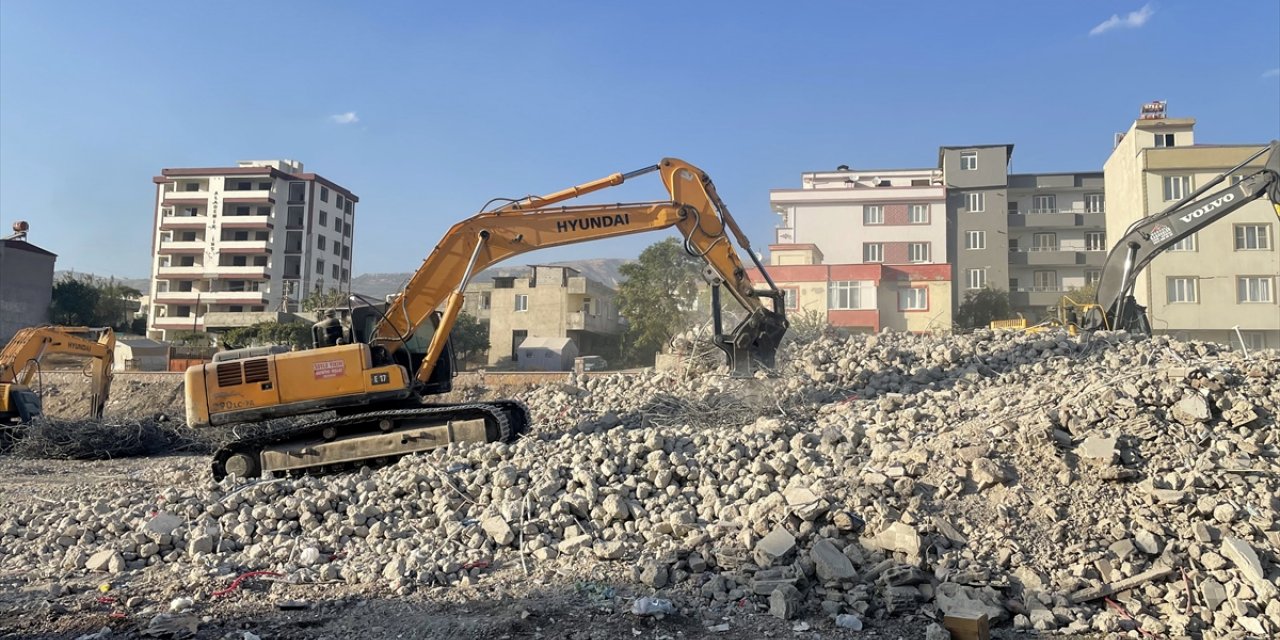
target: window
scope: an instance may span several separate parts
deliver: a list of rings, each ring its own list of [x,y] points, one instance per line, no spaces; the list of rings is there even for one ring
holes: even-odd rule
[[[334,224],[335,229],[338,233],[342,234],[344,229],[344,224],[342,220],[335,215]]]
[[[341,244],[335,240],[332,244],[332,251],[335,256],[341,256]]]
[[[287,219],[286,223],[287,227],[300,228],[303,224],[304,215],[302,206],[287,206]]]
[[[1245,348],[1251,351],[1261,350],[1266,348],[1266,342],[1265,333],[1261,332],[1246,332],[1242,331],[1240,337],[1243,341]]]
[[[329,200],[329,191],[327,187],[322,186],[320,189],[320,198],[321,202],[327,203]]]
[[[1169,246],[1168,251],[1197,251],[1197,235],[1194,233]]]
[[[1185,197],[1191,190],[1191,180],[1190,176],[1183,175],[1181,176],[1166,176],[1162,178],[1163,188],[1163,200],[1168,201],[1180,200]]]
[[[289,185],[288,201],[291,203],[300,203],[305,201],[305,192],[306,182],[291,182]]]
[[[331,273],[332,277],[335,281],[339,280],[340,273],[340,269],[339,265],[335,264],[331,266]]]
[[[977,153],[972,151],[968,152],[962,152],[960,155],[960,166],[961,170],[976,170],[977,166]]]
[[[1273,303],[1273,278],[1266,276],[1242,276],[1237,279],[1238,297],[1238,303]]]
[[[353,203],[351,200],[347,200],[344,205],[343,210],[346,214],[352,214],[353,210]]]
[[[985,231],[967,231],[965,237],[965,250],[981,250],[986,248],[986,235]]]
[[[528,310],[528,295],[522,294],[514,295],[514,310],[517,312],[524,312]]]
[[[350,246],[344,245],[342,248],[342,257],[345,261],[350,259]]]
[[[272,182],[268,181],[260,182],[257,184],[258,190],[269,191],[272,187]]]
[[[928,309],[928,290],[925,288],[908,288],[903,289],[898,292],[900,311],[923,311]]]
[[[1085,194],[1085,213],[1103,213],[1105,210],[1105,198],[1104,194]]]
[[[1056,195],[1037,195],[1033,197],[1033,213],[1057,213],[1056,199]]]
[[[794,310],[798,309],[798,288],[782,288],[785,298],[785,308],[789,310]]]
[[[336,205],[339,210],[342,210],[345,204],[345,199],[343,195],[337,193],[336,198]]]
[[[1056,233],[1035,233],[1033,236],[1033,251],[1053,251],[1058,250],[1058,246]]]
[[[968,277],[968,289],[981,289],[985,287],[987,282],[987,270],[984,268],[978,268],[976,269],[969,269],[967,273]]]
[[[1270,250],[1271,246],[1269,229],[1270,225],[1262,224],[1238,224],[1234,226],[1235,250]]]
[[[877,225],[884,224],[884,220],[883,207],[879,205],[869,205],[864,207],[864,225]]]
[[[348,281],[350,277],[349,274],[349,270],[345,268],[341,269],[341,280],[344,282]]]
[[[884,248],[882,243],[865,243],[863,246],[864,262],[869,263],[880,263],[884,261]]]
[[[1101,274],[1101,270],[1086,270],[1084,274],[1086,286],[1096,285],[1100,280]]]
[[[317,237],[317,248],[323,251],[326,247],[326,238],[321,235]]]
[[[1175,146],[1174,141],[1175,141],[1174,134],[1170,133],[1165,134],[1155,134],[1155,147],[1171,147]]]
[[[1087,232],[1085,235],[1085,247],[1086,251],[1102,251],[1106,249],[1105,232]]]
[[[1039,291],[1059,291],[1058,279],[1056,271],[1048,270],[1050,271],[1035,271],[1033,274],[1034,290]]]
[[[870,308],[874,308],[874,290],[867,281],[832,281],[830,285],[829,307],[833,310],[850,310]]]
[[[318,275],[322,278],[325,270],[325,261],[319,258],[316,262],[316,271]]]
[[[1008,245],[1010,253],[1015,253],[1019,251],[1019,238],[1008,238]]]
[[[909,224],[928,224],[930,220],[929,206],[925,204],[912,204],[909,208]]]
[[[239,216],[245,216],[250,215],[250,206],[236,206],[234,215]]]
[[[327,226],[328,220],[328,214],[324,211],[319,211],[319,226]]]
[[[227,190],[245,191],[252,190],[253,186],[253,182],[245,180],[247,181],[238,181],[234,182],[232,187]]]
[[[196,192],[200,190],[200,184],[195,182],[184,183],[184,191],[189,192]]]
[[[183,215],[188,217],[200,215],[199,207],[184,207],[183,210]]]
[[[930,261],[930,247],[929,243],[908,243],[908,261],[913,263],[926,262]]]
[[[1171,304],[1178,303],[1198,303],[1198,278],[1194,277],[1167,277],[1167,302]]]
[[[271,206],[258,206],[256,212],[256,214],[260,216],[271,216]]]
[[[981,212],[985,211],[985,194],[979,192],[977,193],[969,193],[965,194],[966,202],[966,209],[970,212]]]
[[[1018,214],[1018,205],[1016,201],[1007,201],[1007,210],[1008,214],[1013,215]]]

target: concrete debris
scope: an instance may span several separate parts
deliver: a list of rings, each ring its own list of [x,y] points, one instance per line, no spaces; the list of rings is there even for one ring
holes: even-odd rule
[[[324,476],[211,482],[204,457],[160,457],[124,491],[111,483],[48,488],[47,502],[16,493],[0,515],[0,574],[27,576],[46,606],[53,592],[43,586],[81,580],[155,586],[144,602],[163,603],[200,585],[225,584],[247,571],[272,571],[294,584],[399,594],[464,586],[507,590],[608,575],[633,582],[607,598],[631,598],[635,616],[674,615],[670,594],[679,594],[707,629],[752,633],[736,616],[764,613],[808,626],[812,635],[893,624],[896,615],[944,621],[912,632],[938,638],[985,638],[990,626],[1084,637],[1123,637],[1145,630],[1165,637],[1261,637],[1280,628],[1275,548],[1280,547],[1279,359],[1161,336],[1141,340],[1117,331],[1078,337],[981,330],[966,335],[820,335],[786,345],[776,377],[745,381],[726,377],[722,366],[690,357],[680,371],[570,376],[567,383],[542,385],[518,396],[534,414],[530,433],[513,444],[459,444],[377,468]],[[1101,601],[1108,596],[1136,617],[1128,621]],[[188,622],[158,621],[183,633]]]

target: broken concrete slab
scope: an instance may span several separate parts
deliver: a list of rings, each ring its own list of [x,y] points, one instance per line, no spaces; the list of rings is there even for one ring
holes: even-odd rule
[[[856,578],[857,574],[850,559],[838,548],[831,541],[824,538],[817,541],[810,550],[810,557],[814,564],[815,570],[819,580],[826,582],[849,580]]]

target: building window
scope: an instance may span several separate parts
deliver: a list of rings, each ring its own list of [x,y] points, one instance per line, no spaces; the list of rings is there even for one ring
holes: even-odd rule
[[[349,270],[344,267],[341,271],[341,280],[346,283],[350,278],[349,274]]]
[[[1180,303],[1198,303],[1198,278],[1192,277],[1167,277],[1167,301],[1169,304]]]
[[[1054,292],[1059,291],[1059,285],[1056,271],[1049,270],[1045,271],[1035,271],[1033,275],[1034,291],[1043,291]]]
[[[1235,250],[1270,250],[1271,246],[1270,239],[1270,225],[1262,224],[1238,224],[1234,226]]]
[[[788,310],[794,310],[798,309],[798,288],[791,288],[786,287],[782,288],[785,299],[785,308]]]
[[[986,248],[986,235],[985,231],[967,231],[965,237],[965,250],[982,250]]]
[[[524,312],[528,310],[528,295],[522,294],[518,294],[514,296],[514,310],[517,312]]]
[[[1058,246],[1056,233],[1035,233],[1033,236],[1033,251],[1054,251],[1058,250]]]
[[[1033,209],[1032,213],[1057,213],[1056,199],[1056,195],[1037,195],[1033,197]]]
[[[967,152],[961,152],[960,157],[960,166],[961,170],[976,170],[977,166],[977,153],[972,151]]]
[[[1169,246],[1168,251],[1197,251],[1197,234],[1194,233]]]
[[[1007,201],[1007,214],[1014,215],[1018,214],[1018,205],[1016,201],[1009,200],[1011,201]]]
[[[1163,199],[1166,201],[1182,200],[1191,190],[1191,177],[1186,175],[1179,176],[1166,176],[1162,178],[1163,188]]]
[[[1086,286],[1095,286],[1100,280],[1101,274],[1101,270],[1086,270],[1084,274]]]
[[[318,276],[322,278],[325,271],[325,261],[319,258],[316,262],[316,271]]]
[[[1104,194],[1085,194],[1085,213],[1105,213],[1105,199]]]
[[[345,203],[343,210],[346,214],[353,214],[353,202],[348,199]]]
[[[909,206],[909,224],[928,224],[930,220],[929,210],[929,206],[925,204],[914,204]]]
[[[929,262],[930,258],[930,247],[929,243],[908,243],[908,261],[915,263]]]
[[[335,256],[341,256],[341,244],[337,241],[332,242],[332,251]]]
[[[250,215],[250,206],[236,206],[234,215],[239,216],[246,216]]]
[[[1087,232],[1085,235],[1085,245],[1086,251],[1102,251],[1106,249],[1105,232]]]
[[[1175,146],[1174,141],[1175,141],[1174,134],[1170,133],[1165,134],[1155,134],[1155,146],[1159,148]]]
[[[194,182],[189,182],[184,184],[184,191],[189,192],[196,192],[200,191],[201,184]]]
[[[1242,339],[1246,349],[1253,351],[1264,349],[1266,348],[1266,342],[1265,333],[1256,331],[1252,332],[1246,332],[1242,331],[1239,336]]]
[[[331,266],[331,272],[332,278],[336,281],[340,281],[340,269],[339,265],[335,264]]]
[[[321,202],[327,203],[329,200],[329,191],[327,187],[321,186],[320,191],[320,198]]]
[[[188,217],[200,216],[199,207],[184,207],[183,210],[183,216]]]
[[[343,195],[337,193],[336,198],[336,205],[339,210],[342,210],[345,204],[345,199]]]
[[[328,220],[328,214],[324,211],[319,211],[319,226],[327,226]]]
[[[260,216],[271,216],[271,206],[261,206],[257,208],[256,213]]]
[[[300,203],[305,201],[305,192],[306,182],[291,182],[289,185],[288,202],[293,203]]]
[[[1273,278],[1265,276],[1242,276],[1237,279],[1238,297],[1238,303],[1270,303],[1274,301],[1273,294]]]
[[[832,281],[830,285],[829,307],[833,310],[852,310],[870,308],[874,308],[874,294],[869,282],[865,281]]]
[[[882,243],[866,243],[863,245],[864,251],[864,262],[869,263],[880,263],[884,261],[884,248]]]
[[[883,207],[879,205],[869,205],[864,207],[864,225],[879,225],[884,224],[884,218]]]
[[[981,212],[985,211],[985,194],[980,192],[975,193],[969,193],[965,194],[966,202],[966,209],[970,212]]]
[[[326,247],[326,238],[320,234],[317,238],[317,248],[323,251]]]
[[[981,289],[985,287],[987,283],[987,270],[984,268],[968,269],[968,289]]]
[[[898,291],[899,305],[899,311],[923,311],[928,310],[928,290],[925,288],[909,288]]]

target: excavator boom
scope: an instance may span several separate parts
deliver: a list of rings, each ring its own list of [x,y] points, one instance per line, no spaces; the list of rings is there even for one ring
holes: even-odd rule
[[[111,383],[115,341],[114,332],[109,328],[50,326],[38,326],[20,329],[0,352],[0,423],[27,422],[42,413],[40,399],[30,388],[30,383],[40,371],[45,358],[55,354],[76,356],[90,359],[91,392],[89,415],[94,418],[101,418],[108,398]]]

